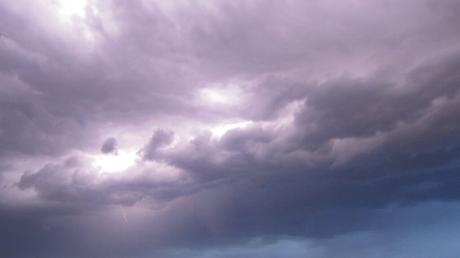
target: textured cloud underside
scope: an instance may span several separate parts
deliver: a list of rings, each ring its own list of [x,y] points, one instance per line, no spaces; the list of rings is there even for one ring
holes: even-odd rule
[[[459,158],[460,152],[460,3],[454,0],[364,1],[158,1],[80,0],[73,3],[62,1],[21,1],[0,1],[0,256],[11,257],[277,257],[342,257],[341,253],[356,257],[403,257],[398,255],[438,255],[428,251],[411,253],[409,247],[427,241],[428,229],[420,225],[445,218],[457,226],[454,216],[443,217],[444,210],[457,215],[460,196]],[[372,247],[389,240],[401,225],[419,229],[420,237],[402,241],[393,253],[377,248],[382,256],[368,253],[361,245],[345,250],[343,246],[373,238]],[[441,235],[450,230],[446,223],[430,229]],[[447,246],[443,257],[455,257],[455,251]]]

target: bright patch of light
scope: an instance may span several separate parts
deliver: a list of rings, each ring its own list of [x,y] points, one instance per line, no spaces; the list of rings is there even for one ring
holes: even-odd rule
[[[226,133],[231,130],[240,128],[245,128],[252,124],[254,122],[250,121],[240,121],[242,122],[228,123],[222,124],[211,128],[210,131],[212,132],[213,136],[220,138],[221,137]]]
[[[244,97],[240,83],[211,83],[197,92],[197,96],[199,101],[203,104],[209,106],[215,107],[219,106],[222,107],[233,106],[238,104],[242,101]]]
[[[56,4],[58,8],[59,16],[64,20],[68,21],[75,17],[85,17],[86,9],[88,2],[88,0],[56,0]]]
[[[227,104],[231,102],[231,96],[225,92],[221,90],[215,89],[203,89],[201,92],[202,98],[207,102],[213,104]]]
[[[134,151],[129,152],[120,150],[115,154],[104,154],[98,155],[94,157],[93,166],[97,169],[104,173],[104,172],[109,173],[120,172],[125,170],[134,165],[138,157],[137,153]]]

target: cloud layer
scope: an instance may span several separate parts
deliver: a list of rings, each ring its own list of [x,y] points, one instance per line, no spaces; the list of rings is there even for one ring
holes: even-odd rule
[[[460,29],[459,25],[460,4],[456,1],[271,1],[155,1],[81,0],[81,9],[62,1],[40,1],[33,3],[0,1],[0,253],[8,257],[304,257],[397,257],[438,255],[436,246],[425,246],[422,251],[412,248],[430,241],[429,229],[438,237],[447,234],[442,257],[456,257],[458,251],[450,244],[460,237],[452,230],[458,227],[460,178],[458,174],[460,147]]]

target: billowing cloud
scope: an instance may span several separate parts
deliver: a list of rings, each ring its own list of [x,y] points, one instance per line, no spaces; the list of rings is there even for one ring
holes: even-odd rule
[[[292,257],[429,257],[440,254],[444,257],[457,257],[458,226],[460,130],[460,58],[459,3],[453,0],[439,1],[259,1],[126,1],[118,0],[40,1],[33,3],[22,1],[0,3],[0,256],[23,257]]]

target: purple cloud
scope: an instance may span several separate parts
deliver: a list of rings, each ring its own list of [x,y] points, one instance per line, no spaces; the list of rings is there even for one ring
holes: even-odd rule
[[[457,241],[459,189],[460,124],[458,118],[460,107],[460,5],[456,0],[364,1],[222,1],[149,1],[97,0],[20,2],[0,2],[0,256],[13,257],[293,257],[380,257],[431,256],[458,257],[458,251],[450,244]],[[431,245],[428,230],[444,242]],[[415,250],[413,246],[423,246],[423,251]]]

